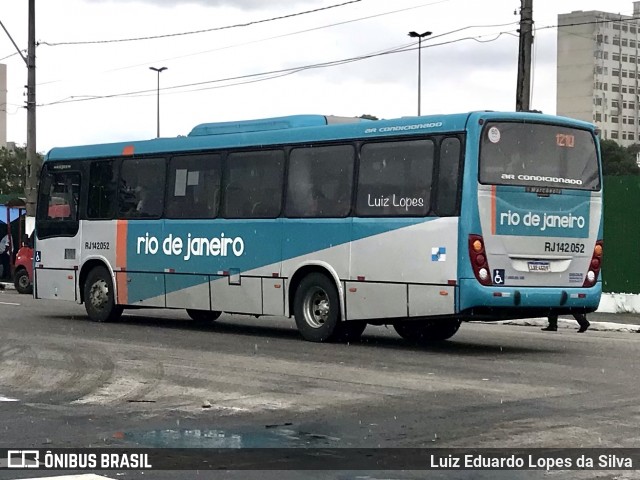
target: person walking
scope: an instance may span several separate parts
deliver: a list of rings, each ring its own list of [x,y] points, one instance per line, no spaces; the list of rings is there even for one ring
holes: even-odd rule
[[[585,333],[590,326],[590,322],[588,321],[585,313],[574,313],[573,315],[575,319],[579,325],[578,333]],[[548,317],[548,325],[540,330],[547,331],[557,331],[558,315],[556,314],[550,314]]]
[[[9,279],[11,274],[10,269],[10,249],[11,245],[8,234],[5,234],[3,238],[0,241],[0,264],[2,267],[2,271],[0,277],[0,279]]]

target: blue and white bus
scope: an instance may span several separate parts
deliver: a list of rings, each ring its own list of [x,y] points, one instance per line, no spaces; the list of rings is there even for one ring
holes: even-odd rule
[[[184,308],[195,321],[212,321],[223,313],[293,317],[303,338],[310,341],[357,340],[367,324],[392,325],[403,338],[418,342],[440,341],[455,335],[462,321],[507,319],[595,311],[601,296],[602,224],[602,182],[598,132],[593,125],[572,119],[533,113],[476,112],[375,121],[308,115],[198,125],[185,137],[52,149],[45,158],[40,181],[36,224],[35,297],[84,302],[90,320],[115,321],[127,307]]]

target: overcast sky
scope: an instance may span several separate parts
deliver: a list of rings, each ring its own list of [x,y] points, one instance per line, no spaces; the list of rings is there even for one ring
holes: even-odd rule
[[[148,67],[167,67],[160,75],[160,119],[161,137],[185,135],[198,123],[249,119],[308,113],[349,116],[367,114],[390,118],[417,114],[418,42],[406,35],[410,31],[434,33],[422,43],[422,114],[458,112],[481,109],[513,111],[515,100],[520,0],[191,0],[36,0],[37,128],[37,150],[43,153],[56,146],[148,139],[156,136],[157,73]],[[555,114],[557,14],[578,10],[601,10],[631,15],[632,0],[532,0],[535,25],[532,108]],[[7,140],[26,144],[25,86],[27,82],[27,68],[5,33],[0,29],[0,63],[7,64]],[[0,11],[0,19],[20,48],[27,49],[28,1],[5,0]],[[319,68],[295,69],[369,56],[365,59]],[[403,51],[378,56],[399,49]]]

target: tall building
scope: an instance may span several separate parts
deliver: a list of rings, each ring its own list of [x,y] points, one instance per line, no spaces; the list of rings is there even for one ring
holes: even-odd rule
[[[625,147],[640,141],[640,1],[633,1],[633,16],[597,11],[577,11],[558,15],[557,67],[557,114],[584,120],[598,125],[602,132],[601,138],[614,140]]]
[[[6,147],[7,142],[7,76],[6,74],[7,70],[5,64],[0,64],[0,147]]]

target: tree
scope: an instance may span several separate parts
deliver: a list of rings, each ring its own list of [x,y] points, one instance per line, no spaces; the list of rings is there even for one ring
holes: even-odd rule
[[[379,118],[373,115],[368,114],[364,114],[358,117],[360,118],[370,120],[379,120]]]
[[[640,150],[639,146],[633,145],[627,148],[621,146],[613,140],[603,140],[601,143],[601,148],[603,167],[603,174],[611,176],[634,175],[640,175],[640,169],[636,161],[636,153]]]
[[[0,195],[14,195],[24,196],[25,192],[26,170],[26,146],[16,146],[12,151],[4,147],[0,148]],[[43,160],[43,155],[38,152],[35,167],[38,172]]]
[[[0,149],[0,194],[4,195],[15,194],[23,195],[24,191],[26,175],[26,147],[17,147],[13,150],[9,150],[4,147]]]

